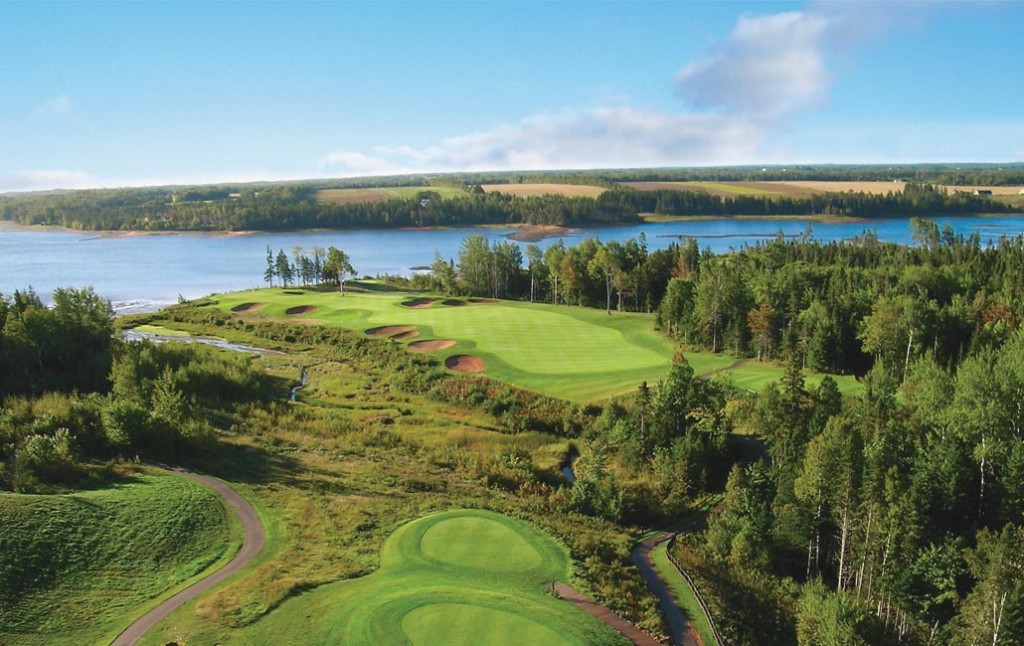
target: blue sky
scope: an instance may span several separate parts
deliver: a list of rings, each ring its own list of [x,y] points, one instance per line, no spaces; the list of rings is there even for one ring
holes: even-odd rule
[[[345,176],[396,172],[781,163],[990,162],[1024,161],[1024,3],[1018,2],[659,2],[179,3],[0,3],[0,191],[54,188]]]

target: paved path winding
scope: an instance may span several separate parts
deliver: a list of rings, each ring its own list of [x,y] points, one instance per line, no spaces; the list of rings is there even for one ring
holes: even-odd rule
[[[554,588],[559,597],[571,603],[610,626],[629,639],[635,646],[658,646],[659,642],[650,635],[631,623],[569,585],[562,583],[555,583]]]
[[[137,620],[124,631],[112,642],[112,646],[133,646],[151,629],[175,610],[223,581],[246,566],[259,554],[265,543],[264,530],[257,513],[250,503],[225,483],[217,479],[178,468],[169,469],[204,485],[221,495],[238,516],[243,526],[244,534],[242,548],[228,564],[173,596]]]
[[[636,544],[631,552],[631,558],[652,591],[658,599],[661,612],[667,627],[672,644],[678,646],[698,646],[699,642],[694,633],[690,628],[682,611],[679,607],[667,585],[655,569],[650,557],[651,549],[673,537],[674,532],[667,532],[655,536]]]

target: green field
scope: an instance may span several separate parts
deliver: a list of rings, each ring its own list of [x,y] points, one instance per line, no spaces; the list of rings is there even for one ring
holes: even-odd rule
[[[224,565],[241,545],[240,527],[214,492],[185,478],[154,470],[126,475],[108,488],[63,495],[0,494],[0,644],[74,644],[107,643],[151,605],[203,572]]]
[[[418,336],[402,338],[399,342],[407,344],[428,340],[455,340],[453,346],[431,353],[443,360],[454,355],[470,355],[483,359],[486,375],[527,389],[578,402],[598,400],[634,390],[642,381],[655,382],[665,376],[675,349],[672,341],[654,330],[653,315],[634,313],[606,313],[602,310],[507,301],[475,302],[465,299],[435,298],[420,308],[406,306],[420,297],[398,293],[350,293],[342,297],[338,293],[303,290],[262,289],[218,295],[218,307],[227,312],[253,302],[262,305],[245,316],[292,320],[311,320],[363,332],[384,326],[413,326]],[[725,371],[742,388],[758,389],[783,375],[781,366],[746,363],[741,369]],[[690,352],[685,355],[697,374],[720,371],[735,363],[733,358],[724,354]],[[860,385],[851,377],[841,377],[841,390],[852,395]],[[316,308],[298,315],[286,314],[289,310],[306,306]],[[820,381],[822,375],[811,375],[808,379]]]
[[[625,644],[618,633],[566,602],[551,597],[546,588],[551,582],[568,580],[569,553],[545,533],[521,521],[494,512],[479,510],[455,510],[430,515],[402,525],[385,541],[380,554],[380,567],[374,573],[360,578],[328,584],[289,599],[269,616],[241,630],[216,636],[222,643],[330,644],[422,644],[471,645],[507,644],[511,634],[519,644]],[[144,642],[160,643],[157,629]],[[196,639],[215,636],[196,634]]]
[[[364,202],[376,202],[394,199],[411,199],[423,192],[433,192],[444,198],[462,197],[466,194],[462,188],[439,186],[409,186],[407,187],[366,188],[336,189],[323,189],[316,192],[317,200],[323,203],[346,204]]]

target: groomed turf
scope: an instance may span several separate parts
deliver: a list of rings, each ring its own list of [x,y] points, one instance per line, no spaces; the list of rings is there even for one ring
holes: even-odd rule
[[[433,514],[402,525],[383,543],[379,569],[366,577],[324,585],[285,601],[281,606],[255,624],[215,638],[224,643],[327,644],[375,645],[386,644],[504,645],[509,644],[628,644],[617,632],[568,603],[554,598],[548,593],[550,582],[568,580],[569,554],[548,535],[523,521],[489,511],[462,509]],[[197,643],[216,636],[196,634]]]
[[[216,493],[190,480],[163,472],[132,474],[108,488],[65,495],[0,494],[0,644],[70,644],[107,643],[137,617],[152,600],[207,569],[221,566],[240,546],[240,530]]]
[[[602,310],[534,303],[469,299],[457,306],[445,304],[443,299],[428,299],[402,293],[347,293],[306,291],[296,295],[280,289],[264,289],[218,295],[218,307],[227,313],[244,303],[260,302],[264,306],[244,316],[282,320],[312,320],[378,336],[391,336],[404,330],[416,330],[416,341],[453,340],[454,345],[431,353],[442,361],[459,354],[479,358],[484,364],[483,374],[527,389],[578,402],[594,401],[635,390],[642,381],[653,383],[666,376],[675,349],[672,341],[654,330],[653,316],[639,313],[606,313]],[[783,376],[783,367],[748,362],[732,371],[733,358],[726,354],[687,353],[687,359],[698,375],[719,371],[725,376],[733,376],[738,386],[758,390]],[[859,384],[849,377],[839,379],[842,391],[849,394],[858,392]],[[288,316],[289,308],[315,307],[302,317]],[[820,381],[822,375],[811,375],[810,382]]]

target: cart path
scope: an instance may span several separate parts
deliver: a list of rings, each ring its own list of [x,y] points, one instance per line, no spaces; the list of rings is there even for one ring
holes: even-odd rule
[[[558,582],[554,585],[555,591],[560,598],[569,602],[613,628],[631,641],[636,646],[656,646],[660,644],[656,639],[630,622],[614,613],[609,609],[603,606],[574,588],[564,583]]]
[[[662,615],[669,633],[671,644],[678,646],[699,646],[699,639],[689,626],[682,611],[662,578],[657,572],[650,557],[651,550],[659,544],[668,540],[674,536],[675,532],[666,532],[655,536],[636,544],[631,552],[632,560],[645,580],[648,586],[658,599]]]
[[[229,563],[166,600],[130,625],[112,642],[112,646],[133,646],[153,627],[182,605],[192,600],[220,583],[249,564],[261,551],[265,543],[265,533],[257,513],[250,503],[224,482],[209,476],[199,474],[179,468],[170,468],[169,470],[209,487],[219,494],[234,511],[242,524],[244,533],[242,547]]]

